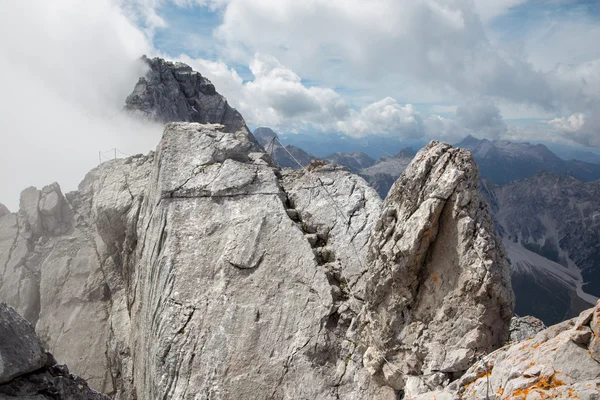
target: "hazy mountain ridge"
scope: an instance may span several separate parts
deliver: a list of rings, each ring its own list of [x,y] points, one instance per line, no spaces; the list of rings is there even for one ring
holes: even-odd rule
[[[472,153],[479,166],[482,177],[499,184],[504,184],[519,179],[531,177],[541,170],[546,170],[560,174],[567,174],[585,182],[600,179],[600,165],[577,160],[563,160],[542,144],[519,143],[502,140],[491,141],[486,139],[478,139],[473,136],[469,136],[457,144],[458,147],[469,149]]]

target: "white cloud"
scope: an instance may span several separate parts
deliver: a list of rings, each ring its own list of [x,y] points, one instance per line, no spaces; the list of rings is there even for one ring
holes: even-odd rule
[[[497,139],[508,129],[500,113],[500,109],[489,99],[472,100],[463,105],[459,106],[456,111],[456,122],[460,125],[469,133],[478,136],[490,137]]]
[[[558,130],[564,132],[569,132],[571,133],[576,132],[582,129],[585,123],[585,115],[581,113],[577,113],[572,115],[567,118],[563,117],[554,119],[548,122],[552,126]]]
[[[235,69],[227,67],[223,62],[215,62],[181,56],[180,60],[187,63],[211,80],[232,105],[238,109],[249,124],[257,126],[268,126],[280,131],[291,132],[309,128],[327,132],[341,132],[355,137],[382,134],[391,134],[405,139],[436,138],[453,141],[465,135],[464,128],[454,120],[435,115],[423,115],[411,104],[402,104],[390,97],[366,104],[359,109],[352,109],[341,95],[332,89],[315,86],[306,86],[298,74],[283,65],[274,57],[256,54],[249,66],[254,76],[253,80],[244,82]],[[492,109],[478,121],[475,116],[470,116],[471,129],[479,129],[478,133],[485,132],[496,132],[503,123],[497,108],[489,102],[483,102],[484,108],[478,103],[474,103],[473,107],[479,107],[469,112],[476,114],[487,107]],[[456,110],[456,105],[444,110]],[[463,114],[471,110],[463,107]],[[472,125],[474,120],[478,126]]]
[[[62,0],[49,3],[44,0],[21,0],[3,3],[0,15],[0,85],[5,93],[0,100],[0,133],[4,151],[0,161],[0,200],[14,210],[17,205],[19,192],[29,185],[43,186],[57,180],[66,191],[74,189],[88,170],[98,164],[98,151],[116,147],[125,153],[146,152],[156,145],[161,128],[132,122],[119,116],[119,111],[143,70],[141,64],[135,61],[143,52],[151,49],[146,36],[129,20],[116,3],[108,0]]]
[[[397,103],[395,99],[388,97],[364,107],[359,111],[352,110],[348,118],[337,122],[337,127],[340,131],[348,134],[352,136],[363,136],[371,134],[396,134],[404,138],[421,138],[424,134],[422,117],[414,108],[411,104],[402,105]]]
[[[216,31],[217,37],[223,41],[228,58],[241,62],[248,62],[256,51],[273,55],[302,76],[335,86],[355,84],[371,86],[371,90],[383,97],[390,96],[389,90],[409,91],[416,85],[434,87],[439,91],[451,91],[469,96],[482,95],[502,97],[517,101],[539,103],[549,108],[551,98],[548,86],[543,77],[521,58],[513,57],[496,51],[487,40],[485,31],[473,5],[468,1],[418,1],[377,0],[369,2],[338,0],[309,0],[301,2],[290,0],[232,0],[225,6],[222,25]],[[502,10],[490,11],[490,15],[495,15]]]

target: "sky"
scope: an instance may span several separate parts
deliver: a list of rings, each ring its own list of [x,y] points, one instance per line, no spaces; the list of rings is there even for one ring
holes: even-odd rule
[[[0,0],[0,84],[4,91],[0,101],[0,133],[3,145],[0,161],[0,201],[15,211],[20,190],[31,185],[41,187],[57,180],[65,191],[74,189],[85,173],[99,163],[98,152],[116,148],[125,154],[146,153],[157,144],[163,127],[129,119],[119,112],[144,68],[137,60],[143,54],[186,62],[211,80],[232,105],[240,111],[250,127],[268,126],[281,133],[341,134],[356,138],[383,135],[420,142],[434,138],[454,142],[469,134],[479,137],[584,146],[594,150],[600,146],[600,2],[596,0],[131,0]]]

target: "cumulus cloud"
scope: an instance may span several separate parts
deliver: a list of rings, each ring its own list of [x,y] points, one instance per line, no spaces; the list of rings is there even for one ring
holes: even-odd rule
[[[232,105],[240,111],[248,123],[257,126],[269,126],[275,129],[290,132],[306,129],[343,133],[356,137],[370,135],[394,135],[403,139],[440,138],[453,141],[464,135],[465,128],[452,119],[434,115],[423,115],[411,104],[402,104],[390,97],[366,104],[358,109],[352,108],[334,89],[305,85],[299,75],[279,62],[274,57],[257,54],[248,65],[255,79],[244,82],[235,69],[229,67],[222,62],[215,62],[181,56],[180,60],[187,63],[211,80]],[[484,101],[466,107],[462,106],[460,114],[464,121],[473,132],[499,132],[503,122],[498,110],[490,101]],[[477,120],[479,112],[485,112],[484,116]]]
[[[582,129],[585,124],[585,117],[583,113],[577,113],[572,115],[567,118],[563,117],[554,119],[549,121],[548,123],[560,131],[567,132],[576,132]]]
[[[436,0],[417,2],[389,0],[378,0],[370,2],[338,0],[309,0],[301,2],[290,0],[230,0],[223,10],[223,21],[215,35],[222,40],[230,59],[246,63],[257,50],[273,55],[302,76],[339,85],[370,82],[379,93],[398,88],[397,82],[406,83],[407,77],[443,90],[448,89],[468,95],[487,95],[507,98],[517,101],[538,103],[550,108],[550,90],[543,76],[532,68],[525,60],[496,51],[487,39],[480,17],[470,1],[446,1]],[[487,4],[481,7],[489,10],[491,6]],[[495,10],[488,15],[494,15],[501,11]]]
[[[370,134],[384,134],[395,133],[404,138],[409,138],[413,139],[420,138],[424,135],[423,121],[421,116],[411,104],[401,105],[394,98],[388,97],[368,105],[358,111],[352,110],[347,119],[339,121],[337,124],[339,131],[346,133],[352,136],[364,136]]]
[[[467,133],[482,136],[489,137],[497,139],[508,129],[500,113],[500,109],[489,99],[479,99],[477,100],[471,100],[465,104],[458,107],[456,111],[456,117],[457,123],[463,127]]]
[[[118,148],[125,153],[146,152],[156,145],[161,128],[128,120],[118,113],[143,70],[142,65],[136,61],[140,54],[151,49],[144,32],[134,25],[115,2],[108,0],[64,0],[49,2],[42,0],[21,0],[12,2],[4,2],[0,16],[0,81],[4,94],[0,100],[0,126],[3,154],[0,158],[0,200],[14,210],[17,208],[19,191],[30,185],[42,186],[57,180],[66,191],[74,189],[87,171],[98,164],[98,151]]]
[[[582,113],[576,113],[566,117],[555,118],[547,123],[555,128],[562,136],[584,145],[596,147],[600,146],[600,117],[596,114],[588,116]]]

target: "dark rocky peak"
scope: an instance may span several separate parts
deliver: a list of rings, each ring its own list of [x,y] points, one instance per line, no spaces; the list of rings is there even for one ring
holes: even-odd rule
[[[216,123],[224,125],[227,132],[236,132],[247,128],[244,120],[239,112],[230,106],[225,98],[217,92],[213,84],[206,78],[184,63],[167,61],[160,58],[149,58],[143,55],[141,60],[149,67],[145,77],[140,77],[133,91],[127,98],[124,110],[138,117],[159,122],[183,122]]]
[[[253,133],[254,136],[260,144],[264,147],[268,145],[273,139],[274,138],[278,138],[278,136],[271,128],[265,127],[258,127]]]

